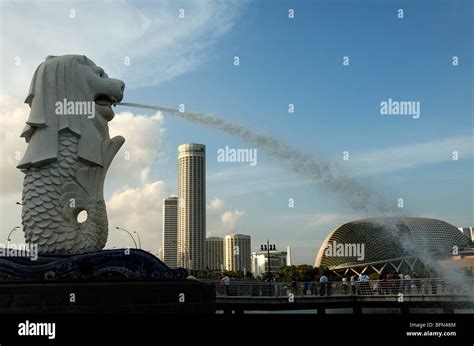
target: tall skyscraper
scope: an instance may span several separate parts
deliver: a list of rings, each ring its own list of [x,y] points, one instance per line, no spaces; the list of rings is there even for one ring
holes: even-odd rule
[[[286,266],[291,266],[292,264],[291,250],[290,246],[287,246],[287,255]]]
[[[161,257],[162,261],[170,267],[175,268],[177,267],[178,247],[177,226],[178,228],[178,197],[168,197],[163,200],[163,241]]]
[[[224,266],[224,239],[219,237],[211,237],[206,239],[207,259],[207,269],[212,270],[221,270]]]
[[[189,269],[202,270],[206,269],[206,194],[205,177],[206,173],[205,168],[205,145],[192,143],[193,144],[183,144],[178,147],[178,265]]]
[[[237,234],[231,234],[225,236],[224,243],[224,251],[225,269],[229,271],[251,271],[251,239],[249,235]]]

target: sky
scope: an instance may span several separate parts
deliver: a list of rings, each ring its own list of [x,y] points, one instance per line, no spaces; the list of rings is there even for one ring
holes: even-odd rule
[[[91,1],[75,2],[2,0],[0,8],[1,26],[0,145],[0,244],[14,226],[21,224],[21,208],[14,203],[21,199],[22,173],[16,169],[15,152],[24,150],[26,144],[18,137],[28,116],[28,106],[23,104],[34,69],[49,55],[85,54],[112,77],[122,79],[126,85],[124,101],[159,105],[176,108],[182,103],[186,110],[212,114],[285,142],[297,150],[338,164],[356,181],[380,193],[389,205],[398,206],[398,199],[403,199],[402,215],[438,218],[460,227],[474,227],[473,56],[473,5],[471,1],[142,1]],[[251,235],[253,251],[268,239],[282,251],[291,245],[293,262],[313,264],[319,246],[331,230],[346,222],[360,218],[381,216],[375,213],[362,213],[352,210],[341,197],[330,192],[323,184],[305,179],[291,171],[286,164],[231,136],[157,112],[117,106],[115,118],[109,123],[111,135],[123,135],[127,141],[116,157],[107,176],[105,194],[109,218],[109,247],[131,246],[128,235],[115,229],[115,225],[139,232],[144,249],[157,253],[161,245],[162,219],[162,199],[177,192],[177,148],[179,144],[196,142],[207,146],[207,235],[213,237],[237,232]],[[258,150],[257,165],[217,161],[217,151],[225,147]],[[418,102],[421,116],[381,115],[380,103],[389,100]],[[12,239],[22,241],[22,232],[14,232]],[[288,104],[294,104],[294,113],[288,113]],[[289,18],[289,9],[294,9],[294,18]],[[453,160],[453,151],[458,152],[458,160]],[[184,19],[178,16],[184,8]]]

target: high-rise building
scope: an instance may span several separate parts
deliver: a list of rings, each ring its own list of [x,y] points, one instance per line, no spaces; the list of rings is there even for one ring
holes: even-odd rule
[[[224,268],[224,239],[219,237],[210,237],[206,239],[207,263],[207,269],[212,270],[220,270]]]
[[[291,266],[292,264],[291,250],[290,246],[287,246],[287,253],[286,266]]]
[[[250,258],[251,250],[251,239],[249,235],[237,234],[231,234],[225,236],[224,241],[224,253],[225,269],[229,271],[249,271],[251,266]]]
[[[252,268],[251,270],[255,277],[260,277],[267,273],[269,269],[274,276],[280,268],[287,265],[287,252],[277,251],[270,251],[270,269],[268,266],[268,251],[259,251],[255,252],[252,252],[251,257]]]
[[[168,197],[163,200],[163,240],[161,256],[161,260],[171,268],[177,268],[177,258],[178,254],[177,250],[178,246],[177,230],[178,210],[178,197]]]
[[[205,157],[205,145],[192,143],[193,144],[183,144],[178,147],[178,265],[189,269],[202,270],[206,269],[206,216]]]

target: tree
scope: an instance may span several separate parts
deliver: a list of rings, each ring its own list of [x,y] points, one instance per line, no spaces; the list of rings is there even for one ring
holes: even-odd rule
[[[303,282],[314,281],[319,273],[319,269],[309,265],[298,265],[286,266],[279,268],[276,276],[276,280],[282,282],[290,282],[295,277],[296,281]]]

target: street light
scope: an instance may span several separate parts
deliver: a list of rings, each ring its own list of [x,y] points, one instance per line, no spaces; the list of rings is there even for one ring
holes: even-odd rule
[[[268,238],[267,240],[267,244],[262,244],[261,247],[261,251],[267,251],[267,261],[268,265],[267,268],[268,278],[270,281],[271,276],[270,265],[270,251],[275,251],[276,249],[276,245],[274,244],[270,244]]]
[[[134,238],[131,233],[127,230],[119,227],[115,227],[116,229],[121,230],[127,233],[132,239],[134,243],[136,249],[137,248],[138,248],[137,244]]]
[[[7,249],[10,241],[11,241],[11,237],[12,233],[21,228],[21,226],[16,226],[14,227],[13,227],[11,231],[9,233],[7,237]]]
[[[141,249],[142,248],[141,243],[140,235],[139,234],[137,231],[133,231],[133,233],[137,235],[139,242],[139,248]]]

